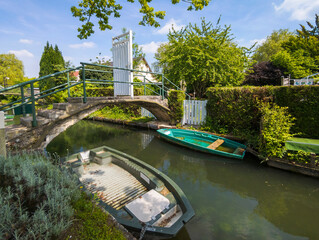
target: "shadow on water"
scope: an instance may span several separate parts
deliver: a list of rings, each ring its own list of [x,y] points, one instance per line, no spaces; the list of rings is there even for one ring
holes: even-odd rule
[[[318,180],[300,175],[260,165],[258,160],[248,154],[244,160],[234,160],[197,152],[168,143],[158,138],[156,132],[152,131],[132,129],[116,125],[82,121],[54,139],[46,149],[50,152],[56,152],[63,155],[69,149],[70,154],[82,149],[88,149],[104,145],[109,146],[141,159],[165,173],[180,186],[190,201],[195,211],[196,215],[174,239],[319,239],[319,232],[317,228],[317,217],[319,213],[319,189]]]

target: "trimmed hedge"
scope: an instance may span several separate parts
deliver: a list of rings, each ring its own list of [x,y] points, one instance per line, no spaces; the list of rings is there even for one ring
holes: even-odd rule
[[[301,133],[303,137],[319,138],[319,130],[318,126],[319,122],[319,86],[293,86],[289,87],[278,87],[274,93],[274,100],[277,105],[285,107],[288,107],[288,110],[291,115],[296,118],[294,127],[291,129],[295,133]]]
[[[184,112],[183,107],[183,102],[185,98],[185,94],[183,91],[179,90],[171,90],[169,91],[168,100],[168,104],[170,111],[171,122],[174,124],[179,123],[180,123],[183,117]]]
[[[89,97],[98,97],[109,96],[113,96],[114,94],[114,87],[107,87],[105,88],[98,87],[94,88],[87,88],[86,90],[88,98]],[[144,95],[144,91],[143,88],[134,88],[134,94],[135,96],[139,96]]]
[[[282,87],[266,86],[264,87],[245,87],[223,88],[209,88],[207,92],[208,99],[207,108],[207,126],[214,130],[223,128],[225,132],[237,135],[244,134],[253,134],[259,132],[261,113],[258,109],[258,100],[272,102],[282,107],[288,107],[288,111],[295,119],[295,125],[291,128],[292,133],[300,133],[302,137],[319,138],[319,130],[318,126],[319,120],[319,86],[294,86]]]

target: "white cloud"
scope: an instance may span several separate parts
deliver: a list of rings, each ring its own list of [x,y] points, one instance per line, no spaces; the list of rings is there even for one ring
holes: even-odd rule
[[[35,56],[32,53],[27,50],[23,49],[24,50],[11,50],[8,52],[17,56],[17,57],[21,59],[22,58],[32,58]]]
[[[25,39],[20,39],[19,42],[21,43],[28,44],[32,44],[33,42],[33,40]]]
[[[266,40],[267,39],[264,38],[260,39],[254,39],[249,41],[250,44],[252,45],[256,43],[257,42],[256,46],[259,45],[263,44]]]
[[[93,48],[97,45],[93,42],[84,42],[80,44],[70,44],[69,47],[72,48],[78,49],[81,48]]]
[[[276,11],[279,12],[287,12],[291,13],[290,18],[292,20],[297,20],[301,21],[304,20],[308,20],[314,18],[314,13],[318,11],[319,9],[319,1],[317,0],[285,0],[278,6],[275,4],[273,4]]]
[[[8,35],[12,34],[17,35],[23,35],[23,33],[21,32],[13,31],[4,29],[0,29],[0,32]]]
[[[176,21],[176,20],[172,18],[172,19],[169,20],[163,27],[156,31],[154,32],[157,34],[168,34],[170,29],[174,28],[175,30],[179,30],[183,28],[184,27],[186,26],[182,24],[179,25],[178,22],[180,21]]]
[[[153,41],[147,44],[140,45],[140,47],[142,47],[144,53],[156,53],[157,50],[161,44],[166,43],[164,42],[155,42]]]

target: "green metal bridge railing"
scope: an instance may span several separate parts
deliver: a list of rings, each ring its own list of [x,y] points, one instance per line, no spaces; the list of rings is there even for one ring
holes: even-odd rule
[[[154,94],[161,96],[163,100],[167,95],[167,93],[172,86],[179,90],[180,88],[160,73],[150,72],[138,70],[123,68],[109,66],[97,64],[80,62],[81,66],[58,72],[32,80],[14,85],[9,87],[0,89],[0,93],[4,93],[18,88],[20,91],[21,98],[17,100],[4,105],[0,106],[0,110],[5,112],[16,108],[21,107],[23,116],[26,116],[26,105],[31,103],[32,115],[32,126],[37,127],[36,113],[35,104],[37,100],[50,96],[59,92],[67,90],[68,94],[68,97],[71,97],[70,89],[74,87],[82,84],[83,90],[83,102],[87,103],[87,84],[104,84],[111,85],[115,83],[121,83],[130,84],[134,86],[143,86],[144,90],[144,95],[146,95],[146,90],[148,90]],[[127,71],[135,73],[135,76],[143,77],[143,82],[129,82],[100,79],[90,79],[85,76],[86,71],[105,73],[112,73],[114,69]],[[66,74],[66,82],[52,88],[35,93],[34,85],[40,82],[50,78],[56,77],[65,74]],[[70,81],[70,73],[77,70],[82,70],[82,79],[79,81]],[[160,82],[152,82],[144,75],[142,73],[150,74],[159,76]],[[29,87],[31,91],[31,95],[27,96],[24,91]],[[94,67],[104,68],[105,70],[94,69]],[[186,94],[187,98],[190,99],[190,95]],[[147,86],[154,86],[153,89]]]

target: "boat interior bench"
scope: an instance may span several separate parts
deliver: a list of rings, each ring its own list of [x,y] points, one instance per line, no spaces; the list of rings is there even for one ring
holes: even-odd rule
[[[217,139],[217,140],[213,142],[213,143],[208,146],[207,147],[207,148],[215,150],[217,148],[224,143],[224,140],[220,139]]]

